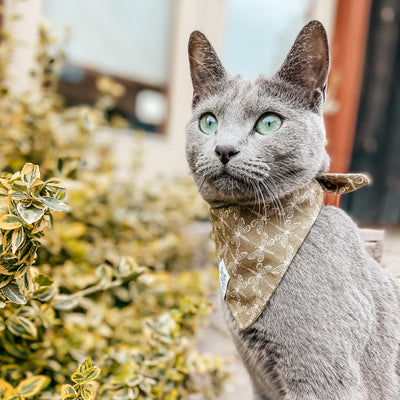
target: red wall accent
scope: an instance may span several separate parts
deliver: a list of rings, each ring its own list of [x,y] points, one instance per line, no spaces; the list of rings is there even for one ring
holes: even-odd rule
[[[328,84],[328,93],[330,82],[334,93],[334,97],[340,107],[337,113],[325,116],[328,142],[327,150],[331,158],[331,164],[330,171],[342,173],[347,172],[350,164],[356,125],[364,62],[371,4],[371,0],[338,0],[338,5],[333,37],[331,45],[331,69]],[[327,195],[326,204],[339,206],[339,196],[336,195]]]

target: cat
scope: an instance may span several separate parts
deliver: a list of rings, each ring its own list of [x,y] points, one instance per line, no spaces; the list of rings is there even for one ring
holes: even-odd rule
[[[250,376],[255,400],[400,400],[400,287],[398,281],[383,270],[368,254],[359,236],[357,226],[347,214],[338,207],[323,206],[309,232],[267,305],[252,325],[241,330],[221,296],[222,307],[232,337]],[[230,205],[273,204],[277,207],[283,197],[305,186],[329,170],[329,158],[325,146],[326,139],[322,110],[324,104],[330,60],[326,31],[320,22],[312,21],[301,30],[280,69],[270,77],[261,75],[253,81],[239,76],[231,77],[225,70],[212,46],[204,35],[196,30],[189,38],[189,61],[193,87],[192,116],[186,127],[186,151],[189,167],[202,197],[213,209]]]

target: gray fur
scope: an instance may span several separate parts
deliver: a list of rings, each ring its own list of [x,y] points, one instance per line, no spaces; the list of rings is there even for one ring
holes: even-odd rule
[[[334,207],[324,207],[266,308],[256,322],[247,330],[240,332],[228,309],[222,301],[226,319],[236,345],[252,380],[255,400],[381,400],[400,399],[400,289],[398,281],[385,272],[367,253],[354,223],[343,211]],[[328,169],[329,159],[325,149],[325,133],[322,110],[329,64],[328,49],[325,31],[319,22],[313,21],[304,27],[280,70],[270,78],[261,76],[254,81],[228,75],[204,35],[198,32],[192,34],[189,44],[191,72],[194,89],[193,115],[187,126],[187,158],[195,181],[203,198],[212,206],[235,204],[252,204],[272,200],[279,206],[279,197],[302,186]],[[265,137],[254,131],[255,122],[266,111],[276,113],[284,118],[281,129]],[[211,112],[218,118],[218,129],[215,135],[203,134],[199,128],[199,120],[205,112]],[[239,153],[224,165],[214,152],[217,145],[234,147]]]

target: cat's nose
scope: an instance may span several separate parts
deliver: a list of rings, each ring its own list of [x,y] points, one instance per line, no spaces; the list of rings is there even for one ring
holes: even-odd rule
[[[218,145],[215,149],[215,153],[220,160],[223,164],[227,164],[230,160],[232,158],[240,152],[238,150],[231,146],[222,146]]]

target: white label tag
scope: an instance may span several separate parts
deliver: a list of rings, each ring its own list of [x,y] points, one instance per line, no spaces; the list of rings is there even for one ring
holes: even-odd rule
[[[223,297],[224,300],[226,296],[227,287],[230,279],[230,276],[226,268],[224,261],[222,260],[219,265],[219,277],[220,285]]]

